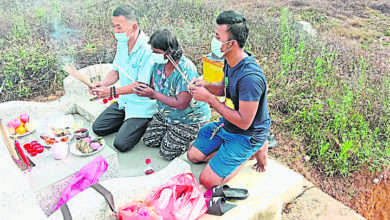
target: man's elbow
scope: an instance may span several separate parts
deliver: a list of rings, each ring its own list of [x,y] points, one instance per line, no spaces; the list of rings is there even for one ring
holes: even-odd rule
[[[239,125],[238,126],[238,127],[244,130],[250,129],[249,128],[251,124],[252,123],[243,123]]]
[[[186,110],[184,109],[188,108],[189,105],[183,105],[185,104],[181,105],[180,105],[176,107],[177,109],[182,110]]]

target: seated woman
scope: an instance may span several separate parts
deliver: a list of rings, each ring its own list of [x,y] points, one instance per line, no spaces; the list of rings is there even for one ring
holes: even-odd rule
[[[159,147],[161,156],[168,160],[171,160],[184,153],[188,149],[190,142],[196,138],[201,125],[208,121],[210,117],[210,110],[207,103],[193,100],[188,88],[188,83],[194,78],[198,77],[197,71],[195,66],[189,59],[182,55],[182,50],[176,37],[167,29],[163,29],[155,32],[150,38],[149,42],[153,51],[152,57],[155,63],[152,71],[154,89],[145,84],[141,84],[135,87],[135,93],[140,96],[152,98],[157,100],[157,112],[149,123],[143,138],[145,145],[151,147]]]

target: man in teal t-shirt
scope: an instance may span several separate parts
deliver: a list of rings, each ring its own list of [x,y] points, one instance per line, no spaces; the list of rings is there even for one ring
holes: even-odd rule
[[[151,80],[151,69],[154,63],[151,58],[152,52],[148,43],[148,38],[139,28],[136,18],[136,13],[135,9],[128,5],[124,5],[118,7],[114,10],[112,20],[115,36],[117,40],[117,49],[113,65],[113,69],[102,81],[95,83],[95,87],[91,91],[100,97],[106,97],[115,94],[119,94],[119,101],[112,104],[99,115],[93,125],[93,132],[101,137],[116,132],[118,132],[114,142],[114,147],[123,152],[130,150],[136,145],[144,133],[148,123],[156,112],[155,101],[145,97],[137,96],[134,92],[134,88],[141,83],[149,84]],[[109,87],[117,82],[119,79],[120,87]]]

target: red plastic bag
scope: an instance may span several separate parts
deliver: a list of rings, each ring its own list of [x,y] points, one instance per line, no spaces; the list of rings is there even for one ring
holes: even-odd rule
[[[199,185],[196,180],[192,173],[182,173],[170,179],[151,194],[146,198],[145,202],[150,203],[153,208],[162,216],[164,220],[193,220],[197,219],[203,215],[207,210],[206,203],[202,192]]]
[[[134,201],[124,206],[119,209],[118,214],[119,220],[163,220],[163,218],[151,207],[148,204],[141,201]]]

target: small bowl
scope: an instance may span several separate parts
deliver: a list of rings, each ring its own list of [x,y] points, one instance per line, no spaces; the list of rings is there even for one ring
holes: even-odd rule
[[[79,129],[74,132],[74,136],[76,140],[81,140],[79,139],[85,138],[89,136],[89,133],[87,129],[81,128],[83,129]]]
[[[58,144],[60,142],[69,143],[71,136],[70,135],[66,135],[66,136],[57,137],[55,138],[57,141]]]
[[[60,143],[55,143],[50,150],[53,156],[56,160],[61,160],[66,158],[68,154],[68,144],[67,144],[63,142],[58,142]]]

